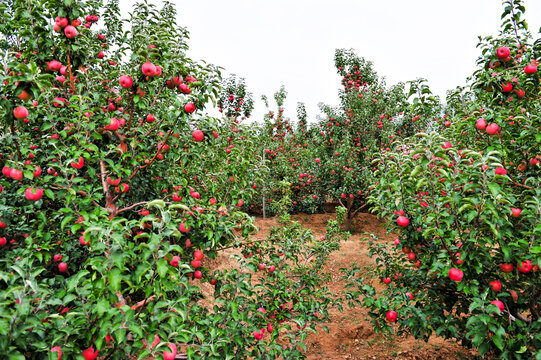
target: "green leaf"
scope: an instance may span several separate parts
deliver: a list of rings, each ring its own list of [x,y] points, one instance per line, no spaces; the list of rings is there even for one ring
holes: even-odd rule
[[[44,193],[49,199],[54,200],[54,196],[53,192],[49,189],[45,189],[44,192]]]
[[[166,274],[168,270],[168,264],[166,259],[162,258],[157,261],[157,271],[161,279],[162,278],[166,275]]]
[[[114,268],[110,270],[108,274],[109,286],[115,292],[120,290],[120,282],[121,284],[122,275],[121,270],[117,268]]]

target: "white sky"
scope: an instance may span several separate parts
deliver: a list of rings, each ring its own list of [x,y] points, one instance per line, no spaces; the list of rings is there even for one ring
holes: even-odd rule
[[[190,35],[188,55],[194,59],[202,59],[225,68],[224,77],[231,72],[246,79],[248,90],[254,94],[255,106],[251,119],[260,121],[266,109],[260,98],[263,93],[270,98],[284,84],[288,95],[285,105],[285,116],[296,119],[296,103],[305,102],[309,118],[312,122],[319,113],[317,103],[322,102],[331,105],[338,104],[339,77],[334,68],[333,56],[336,48],[354,48],[358,55],[373,62],[378,75],[386,77],[388,85],[421,77],[426,78],[432,90],[444,100],[446,91],[464,83],[466,78],[475,70],[475,61],[480,52],[476,47],[479,35],[497,35],[500,29],[500,18],[503,8],[500,0],[236,0],[172,0],[177,6],[179,24],[188,28]],[[535,39],[541,25],[541,0],[523,0],[526,7],[525,17]],[[119,0],[123,10],[129,11],[131,0]]]

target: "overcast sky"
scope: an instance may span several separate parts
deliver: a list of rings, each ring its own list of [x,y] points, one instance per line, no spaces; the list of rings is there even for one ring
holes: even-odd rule
[[[497,35],[500,28],[500,18],[503,8],[499,0],[274,0],[172,0],[177,6],[179,24],[188,28],[190,35],[188,55],[194,59],[201,59],[226,68],[225,75],[232,73],[245,78],[249,90],[253,93],[255,102],[253,120],[261,120],[266,108],[260,98],[263,93],[271,97],[283,84],[288,92],[285,115],[296,119],[296,103],[306,103],[309,118],[313,121],[319,112],[317,105],[320,101],[332,105],[338,104],[339,77],[334,69],[333,56],[336,48],[355,49],[358,55],[372,61],[378,74],[386,77],[388,85],[421,77],[427,79],[432,91],[444,99],[446,91],[464,83],[466,78],[475,70],[475,61],[479,53],[477,48],[478,36]],[[526,19],[535,38],[541,25],[541,0],[523,0],[526,7]],[[121,0],[122,9],[128,9],[132,1]]]

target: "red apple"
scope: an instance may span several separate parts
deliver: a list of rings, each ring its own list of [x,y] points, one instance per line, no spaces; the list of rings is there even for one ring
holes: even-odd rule
[[[38,177],[42,174],[42,170],[41,170],[40,166],[36,166],[34,171],[33,172],[33,176],[34,178]]]
[[[178,267],[178,264],[180,260],[180,257],[178,256],[173,256],[170,262],[170,265],[174,267]]]
[[[58,264],[58,268],[60,272],[66,272],[68,268],[68,265],[66,263],[62,262]]]
[[[395,311],[391,310],[392,311],[388,311],[386,315],[387,320],[391,322],[395,322],[397,318],[397,313]]]
[[[184,108],[187,113],[193,113],[195,110],[196,109],[194,104],[190,102],[191,103],[187,103]]]
[[[506,60],[510,55],[510,49],[507,47],[501,47],[496,50],[496,56],[501,60]]]
[[[71,25],[69,25],[64,28],[64,30],[65,36],[70,39],[75,38],[78,34],[78,33],[75,27]]]
[[[503,312],[505,308],[504,303],[499,300],[495,300],[491,302],[491,304],[496,305],[498,307],[500,314],[503,313]]]
[[[176,358],[177,352],[177,348],[175,344],[171,344],[171,342],[168,346],[172,352],[166,351],[163,352],[163,356],[164,360],[173,360]]]
[[[182,197],[178,195],[178,192],[175,192],[172,196],[172,200],[176,202],[180,202],[182,199]]]
[[[85,360],[94,360],[97,358],[98,354],[98,350],[94,350],[93,347],[90,347],[88,348],[82,352],[82,354]]]
[[[500,281],[496,280],[489,282],[489,284],[491,287],[493,291],[497,292],[501,291],[502,285]]]
[[[386,284],[392,283],[391,282],[391,278],[389,277],[385,277],[387,278],[383,278],[382,281]]]
[[[189,232],[190,229],[189,226],[187,228],[184,223],[181,223],[179,226],[179,231],[183,233],[185,233]]]
[[[507,172],[504,168],[500,167],[497,167],[495,170],[495,174],[498,175],[499,175],[503,176],[507,174]]]
[[[25,90],[23,89],[19,95],[18,96],[21,100],[26,101],[30,100],[32,97],[32,95]]]
[[[119,129],[120,128],[120,124],[119,120],[115,118],[111,118],[109,124],[105,126],[105,129],[112,131],[115,131]]]
[[[80,155],[78,162],[71,162],[70,164],[73,168],[77,169],[81,169],[84,165],[84,158],[81,156]]]
[[[517,269],[522,273],[527,273],[531,272],[533,268],[532,264],[530,260],[525,260],[517,264]]]
[[[13,110],[13,114],[16,119],[23,119],[28,117],[29,113],[27,109],[23,106],[18,106]]]
[[[141,70],[144,75],[148,76],[152,76],[156,75],[157,70],[155,65],[150,62],[146,62],[141,66]]]
[[[502,272],[507,273],[508,273],[512,272],[514,267],[513,264],[509,263],[503,263],[499,265]]]
[[[195,250],[194,255],[194,259],[198,260],[202,260],[204,257],[204,253],[200,250]]]
[[[109,177],[107,177],[107,183],[112,186],[118,186],[120,184],[121,180],[121,178],[119,178],[115,180],[113,180]]]
[[[15,180],[22,180],[23,176],[23,172],[17,169],[11,169],[10,172],[10,177]]]
[[[133,79],[130,76],[126,75],[122,75],[121,77],[120,75],[119,81],[120,85],[124,88],[128,88],[132,87],[133,83]]]
[[[527,74],[532,74],[536,72],[537,70],[537,66],[534,64],[529,64],[524,68],[524,72]]]
[[[449,272],[449,276],[451,280],[458,282],[460,282],[462,279],[464,274],[462,273],[464,272],[456,268],[451,268]]]
[[[478,130],[485,130],[487,126],[487,124],[484,118],[481,118],[476,121],[476,125],[475,125]]]
[[[153,123],[156,119],[153,114],[149,113],[146,118],[146,122],[149,123]]]
[[[511,216],[515,218],[518,218],[520,215],[522,211],[521,209],[515,208],[511,208]]]
[[[42,198],[44,190],[43,189],[31,188],[27,188],[25,191],[25,197],[27,200],[36,201],[40,200]]]
[[[399,216],[397,219],[397,224],[402,227],[406,227],[408,226],[410,222],[409,219],[404,216]]]
[[[66,27],[68,24],[68,19],[64,17],[65,18],[61,18],[57,16],[55,20],[55,25],[56,25],[62,28]]]
[[[190,88],[185,84],[183,83],[178,86],[179,90],[180,91],[185,94],[190,94],[191,92]]]
[[[53,60],[47,63],[47,69],[51,71],[58,71],[62,68],[62,64],[58,61],[57,60]]]
[[[505,92],[511,92],[513,88],[512,84],[509,82],[507,82],[502,84],[502,91]]]
[[[204,133],[201,130],[197,129],[198,130],[193,131],[192,135],[192,139],[197,142],[199,142],[203,141],[204,137]]]

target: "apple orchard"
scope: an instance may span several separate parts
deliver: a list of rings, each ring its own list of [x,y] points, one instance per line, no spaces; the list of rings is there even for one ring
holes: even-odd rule
[[[372,63],[351,50],[336,49],[333,63],[341,79],[338,106],[322,105],[318,120],[309,119],[302,103],[296,110],[296,121],[286,116],[284,87],[264,100],[269,112],[249,125],[242,123],[253,111],[254,101],[243,79],[223,78],[219,67],[188,58],[188,30],[175,24],[176,9],[166,1],[160,8],[145,2],[136,4],[128,17],[122,16],[116,0],[6,0],[1,3],[0,139],[0,354],[7,359],[301,359],[306,357],[307,334],[328,331],[329,310],[346,306],[367,308],[376,332],[403,334],[426,340],[433,335],[452,340],[486,358],[541,359],[541,95],[540,79],[541,37],[527,28],[522,0],[503,0],[502,28],[498,37],[480,38],[477,68],[466,85],[452,89],[443,103],[421,79],[388,86],[374,70]],[[386,245],[367,235],[370,255],[377,265],[367,273],[353,264],[341,264],[346,287],[339,293],[329,290],[328,258],[348,236],[358,213],[374,212],[396,240]],[[320,238],[291,218],[291,213],[322,213],[329,204],[336,205],[336,220],[331,220]],[[255,239],[254,214],[279,218],[267,239]],[[235,266],[222,268],[213,261],[228,249],[234,249]],[[218,107],[221,117],[207,115],[210,107]]]

